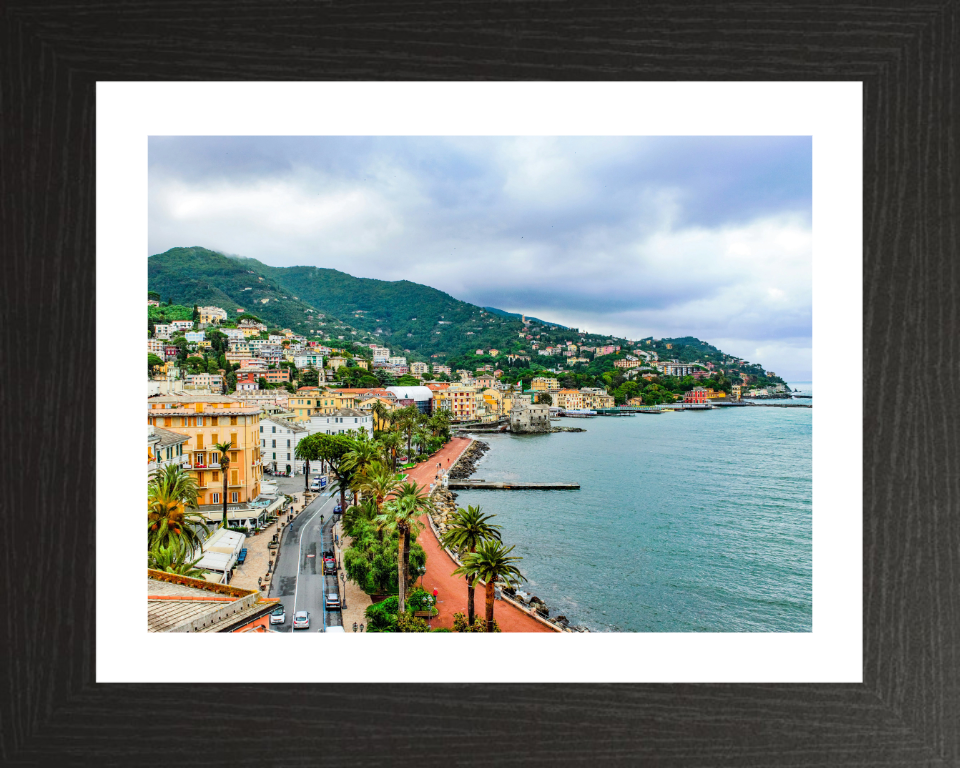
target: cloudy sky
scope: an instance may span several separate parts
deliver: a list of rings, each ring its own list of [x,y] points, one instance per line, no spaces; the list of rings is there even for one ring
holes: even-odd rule
[[[812,323],[812,144],[809,137],[517,137],[513,138],[355,137],[152,137],[149,146],[149,254],[180,246],[199,246],[255,258],[273,266],[308,265],[337,268],[356,276],[420,282],[475,304],[522,312],[569,326],[631,338],[693,335],[796,381],[810,380]]]

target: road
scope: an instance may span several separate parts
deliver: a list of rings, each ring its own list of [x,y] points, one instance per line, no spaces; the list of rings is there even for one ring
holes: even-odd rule
[[[298,610],[309,611],[311,621],[310,632],[323,631],[326,626],[341,625],[341,612],[327,612],[324,608],[323,593],[341,593],[337,575],[322,575],[322,550],[333,550],[331,529],[334,508],[339,498],[320,495],[284,529],[278,561],[268,596],[280,598],[286,612],[286,622],[282,625],[271,625],[275,631],[291,632],[294,613]],[[304,630],[298,630],[297,634],[306,634]]]

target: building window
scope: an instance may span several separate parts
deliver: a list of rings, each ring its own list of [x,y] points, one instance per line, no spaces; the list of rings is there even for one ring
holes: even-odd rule
[[[275,460],[276,460],[276,454],[274,451],[272,454],[272,459]]]
[[[238,493],[236,492],[232,492],[231,495],[231,502],[234,503],[238,503]]]
[[[290,448],[291,446],[291,440],[289,439],[287,439],[287,448]]]
[[[275,448],[276,448],[276,439],[272,440],[272,447]]]
[[[262,425],[260,427],[260,432],[263,433],[264,431],[264,429]]]
[[[272,433],[276,433],[276,426],[273,426],[272,429]]]
[[[220,494],[218,493],[212,493],[211,496],[211,503],[216,504],[220,502]]]

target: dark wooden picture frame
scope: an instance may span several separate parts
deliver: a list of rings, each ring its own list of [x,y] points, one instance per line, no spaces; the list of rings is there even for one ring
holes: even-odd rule
[[[201,0],[188,6],[143,0],[55,5],[12,0],[0,7],[0,253],[4,255],[2,360],[3,516],[7,545],[0,560],[3,606],[0,633],[0,765],[399,765],[479,765],[942,766],[960,764],[960,481],[956,463],[958,265],[960,261],[960,24],[957,1],[935,2],[636,4],[442,2],[435,4],[322,2],[224,3]],[[95,495],[111,492],[96,485],[95,427],[95,89],[97,80],[856,80],[864,83],[864,684],[848,685],[97,685],[95,681]],[[144,659],[160,671],[176,668],[177,658]],[[818,373],[840,385],[843,371]],[[116,514],[130,512],[124,499],[116,499]]]

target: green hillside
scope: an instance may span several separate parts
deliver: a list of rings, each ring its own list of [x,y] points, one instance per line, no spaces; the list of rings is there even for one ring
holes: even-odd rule
[[[173,249],[148,258],[148,288],[174,303],[189,306],[215,305],[227,310],[230,318],[238,317],[240,309],[257,316],[269,325],[284,328],[309,336],[321,336],[335,340],[342,335],[345,341],[375,341],[374,337],[348,323],[344,323],[324,310],[292,293],[266,272],[268,268],[254,260],[232,258],[203,247]]]
[[[452,355],[470,347],[495,347],[507,351],[518,347],[516,340],[523,325],[518,319],[500,317],[474,305],[456,299],[438,290],[408,281],[393,282],[354,277],[337,270],[311,267],[270,267],[254,259],[230,257],[204,248],[175,248],[148,258],[149,289],[178,304],[211,304],[225,308],[233,318],[239,306],[269,322],[309,335],[312,329],[332,340],[343,334],[346,340],[378,341],[395,351],[406,350],[412,359],[429,359],[433,354]]]

